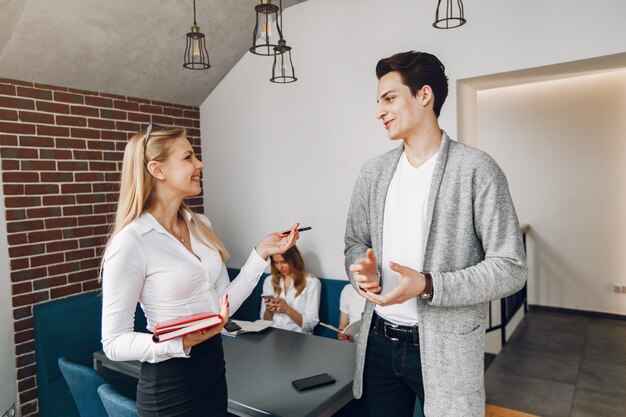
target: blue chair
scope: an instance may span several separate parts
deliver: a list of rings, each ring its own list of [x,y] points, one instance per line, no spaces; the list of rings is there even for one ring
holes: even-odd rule
[[[107,413],[101,401],[97,391],[98,387],[106,383],[103,377],[97,372],[89,367],[71,362],[64,357],[58,359],[59,367],[68,385],[81,417],[107,417]]]
[[[109,417],[133,417],[137,416],[137,411],[136,402],[120,394],[109,384],[104,384],[97,388],[97,391]]]

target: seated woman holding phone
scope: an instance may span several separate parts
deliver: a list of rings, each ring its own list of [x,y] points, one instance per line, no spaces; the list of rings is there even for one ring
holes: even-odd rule
[[[321,284],[318,279],[306,271],[303,259],[297,247],[293,246],[281,255],[273,255],[271,261],[271,275],[266,278],[263,285],[263,296],[264,301],[261,306],[260,315],[262,319],[272,321],[272,327],[293,331],[312,334],[314,327],[319,323],[319,311]]]

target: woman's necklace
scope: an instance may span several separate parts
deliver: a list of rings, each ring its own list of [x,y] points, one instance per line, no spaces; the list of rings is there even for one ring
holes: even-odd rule
[[[179,238],[179,235],[174,233],[173,231],[169,229],[164,226],[163,226],[169,233],[179,241],[184,244],[185,240],[184,241],[184,237],[180,236]]]

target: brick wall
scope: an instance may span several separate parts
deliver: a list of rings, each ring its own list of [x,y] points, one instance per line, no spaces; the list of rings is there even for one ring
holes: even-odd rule
[[[5,203],[9,251],[19,404],[22,416],[34,416],[38,414],[32,307],[38,303],[99,289],[98,270],[102,250],[107,238],[118,195],[117,191],[124,146],[131,135],[151,122],[185,127],[196,152],[200,156],[199,108],[0,78],[0,159]],[[196,211],[203,212],[202,196],[191,198],[189,203]]]

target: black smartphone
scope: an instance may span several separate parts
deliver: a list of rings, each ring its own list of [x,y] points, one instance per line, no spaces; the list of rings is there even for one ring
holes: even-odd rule
[[[239,325],[232,321],[228,321],[226,325],[224,325],[224,327],[228,332],[232,332],[236,331],[241,330],[241,327]]]
[[[335,383],[336,380],[326,373],[292,381],[292,384],[296,390],[301,391],[310,389]]]

